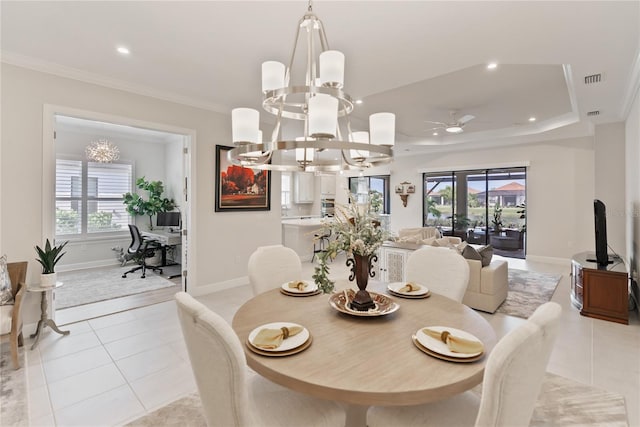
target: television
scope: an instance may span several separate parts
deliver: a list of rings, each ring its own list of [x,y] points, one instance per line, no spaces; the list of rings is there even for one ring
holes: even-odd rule
[[[605,266],[610,263],[608,255],[607,246],[606,214],[605,204],[601,201],[595,198],[594,203],[594,214],[595,236],[596,261],[598,265]]]
[[[179,229],[181,224],[180,223],[180,212],[159,212],[156,217],[157,227],[175,227]]]

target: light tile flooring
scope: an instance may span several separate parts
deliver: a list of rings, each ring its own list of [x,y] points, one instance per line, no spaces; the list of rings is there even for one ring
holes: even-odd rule
[[[64,337],[49,331],[35,351],[27,350],[27,375],[31,426],[108,426],[124,424],[196,390],[173,302],[169,301],[141,308],[68,325],[71,334]],[[569,301],[569,266],[528,262],[524,260],[510,260],[510,267],[550,273],[562,273],[563,277],[553,297],[563,308],[560,332],[548,367],[549,371],[577,381],[620,393],[626,397],[630,426],[640,426],[640,322],[634,313],[629,326],[582,317]],[[251,296],[250,287],[246,285],[198,298],[230,322],[236,309]],[[522,319],[497,314],[485,316],[500,336],[521,323]],[[336,261],[332,266],[332,276],[339,277],[346,269]],[[313,266],[305,264],[305,273],[310,277]]]

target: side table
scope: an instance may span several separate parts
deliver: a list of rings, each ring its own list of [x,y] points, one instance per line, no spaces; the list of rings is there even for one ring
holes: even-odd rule
[[[31,349],[35,349],[38,343],[43,329],[48,326],[56,332],[62,335],[66,335],[70,334],[70,331],[63,331],[59,329],[54,320],[49,317],[48,312],[48,304],[46,295],[47,291],[52,291],[56,288],[62,286],[64,282],[56,282],[55,286],[50,286],[44,287],[37,285],[27,286],[27,292],[41,292],[41,318],[38,322],[36,332],[29,337],[33,338],[36,337]]]

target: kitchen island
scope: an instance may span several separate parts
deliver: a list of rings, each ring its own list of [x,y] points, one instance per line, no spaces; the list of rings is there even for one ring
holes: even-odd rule
[[[291,217],[282,219],[282,244],[296,251],[302,261],[311,261],[313,255],[314,245],[314,235],[320,232],[324,218],[318,217]]]

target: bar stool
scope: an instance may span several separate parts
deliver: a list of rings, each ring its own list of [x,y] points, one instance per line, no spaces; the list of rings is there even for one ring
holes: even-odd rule
[[[331,235],[331,229],[329,232],[325,234],[318,233],[314,234],[314,247],[313,254],[311,262],[313,262],[316,255],[318,253],[324,252],[326,249],[326,247],[329,243],[329,239]]]

